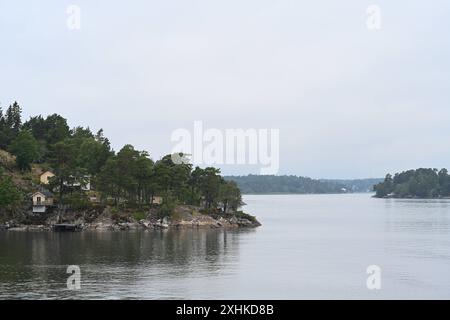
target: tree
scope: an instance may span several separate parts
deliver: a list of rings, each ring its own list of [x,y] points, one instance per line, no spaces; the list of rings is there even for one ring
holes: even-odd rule
[[[7,145],[6,121],[5,120],[1,106],[0,107],[0,149],[6,149]]]
[[[223,206],[224,213],[227,213],[231,209],[232,212],[236,212],[239,207],[243,205],[242,196],[240,191],[235,181],[223,181],[220,186],[219,193],[219,199]]]
[[[408,170],[400,173],[396,173],[393,178],[389,173],[383,182],[376,185],[374,189],[376,192],[376,197],[385,197],[391,194],[395,197],[402,198],[407,197],[430,198],[450,195],[450,181],[448,178],[447,170],[445,169],[440,170],[429,168],[421,168],[414,170]]]
[[[221,183],[223,182],[223,178],[220,175],[220,170],[212,167],[206,167],[202,172],[200,176],[199,183],[199,189],[203,197],[205,209],[210,209],[216,206],[219,195]]]
[[[100,142],[93,138],[86,138],[81,144],[79,148],[78,153],[77,160],[78,166],[86,168],[87,172],[92,175],[95,175],[100,172],[101,167],[104,166],[107,160],[112,154],[109,145]]]
[[[26,130],[22,130],[14,140],[11,145],[9,149],[16,157],[16,161],[18,166],[22,171],[30,169],[30,164],[39,157],[39,148],[38,144],[36,140],[30,132]]]
[[[155,163],[154,173],[155,171],[156,182],[164,194],[170,194],[183,203],[189,202],[189,183],[192,165],[188,163],[175,164],[172,159],[172,155],[167,155]],[[181,152],[178,156],[183,157]]]
[[[250,174],[245,176],[229,176],[225,179],[236,181],[241,191],[247,194],[277,194],[281,193],[304,194],[337,193],[344,193],[348,191],[360,191],[364,192],[373,187],[374,184],[379,182],[378,179],[348,180],[336,180],[314,179],[305,177],[290,175],[254,175]]]
[[[69,128],[67,124],[67,120],[61,116],[57,114],[53,114],[44,119],[41,115],[32,117],[27,121],[23,124],[23,128],[29,130],[38,142],[39,143],[40,155],[39,162],[44,162],[52,157],[53,145],[66,139],[70,138],[70,132]]]
[[[90,127],[86,128],[79,126],[70,130],[70,138],[72,143],[76,149],[76,154],[79,155],[81,146],[86,140],[89,140],[94,139],[94,136],[89,128]]]
[[[57,114],[52,115],[47,117],[45,121],[46,131],[46,135],[45,139],[47,144],[51,145],[64,140],[70,137],[70,132],[69,127],[67,124],[67,120],[61,116]]]
[[[102,192],[105,198],[112,197],[116,206],[118,205],[119,199],[121,195],[120,184],[120,180],[121,178],[118,166],[117,158],[115,156],[110,158],[109,158],[103,167],[98,175],[97,180],[97,186],[98,190]]]
[[[153,197],[155,187],[152,183],[153,171],[153,162],[149,157],[148,153],[144,151],[136,151],[132,145],[125,145],[116,155],[110,157],[102,168],[98,178],[98,186],[103,193],[107,196],[111,196],[115,199],[115,203],[118,204],[120,198],[126,198],[129,203],[136,203],[140,204],[150,202]]]
[[[448,174],[448,173],[447,169],[441,169],[438,174],[439,184],[439,194],[443,196],[450,196],[450,177]]]
[[[10,176],[0,176],[0,212],[2,208],[8,211],[13,211],[21,205],[22,197],[21,193],[14,184]]]
[[[76,165],[75,156],[75,147],[70,140],[66,140],[56,143],[53,148],[53,156],[50,160],[50,164],[51,164],[54,170],[55,177],[50,179],[50,185],[53,189],[58,191],[59,195],[59,200],[61,204],[63,196],[70,188],[76,181],[82,180],[84,176],[83,174]]]
[[[152,201],[154,190],[153,192],[154,185],[152,184],[153,162],[149,157],[148,153],[144,151],[141,151],[133,167],[134,171],[133,175],[136,181],[137,187],[136,194],[138,203],[142,204],[143,203]]]
[[[88,204],[87,194],[82,190],[88,178],[93,180],[103,199],[113,198],[116,205],[121,202],[127,205],[136,205],[140,206],[152,204],[155,195],[162,196],[163,201],[159,208],[164,215],[170,214],[176,204],[185,204],[204,205],[206,209],[216,211],[222,207],[224,212],[235,211],[242,205],[242,197],[236,182],[226,182],[220,174],[220,170],[210,167],[203,169],[197,167],[193,171],[190,163],[174,161],[173,155],[166,155],[154,163],[147,151],[136,150],[132,145],[126,145],[116,154],[111,148],[110,142],[103,134],[102,128],[95,134],[88,128],[78,126],[70,130],[66,119],[56,113],[45,118],[41,115],[32,117],[22,125],[21,116],[22,108],[15,102],[5,111],[0,108],[0,148],[11,151],[15,156],[18,167],[22,170],[28,170],[33,162],[45,163],[50,166],[55,176],[49,180],[49,188],[53,191],[59,193],[59,204],[68,204],[75,208],[85,208]],[[1,182],[1,208],[20,202],[15,187],[10,178],[5,178],[0,172]],[[420,181],[420,186],[430,182],[427,176]],[[15,161],[7,159],[8,169],[13,169],[8,163]],[[179,153],[177,157],[185,158],[185,154]],[[315,185],[310,180],[306,179],[308,184]]]
[[[189,185],[188,185],[190,178],[192,167],[192,165],[188,163],[181,163],[177,164],[172,161],[172,156],[170,156],[170,160],[171,164],[170,168],[171,170],[171,187],[173,194],[175,198],[181,201],[181,203],[186,203],[189,199],[190,192],[189,191]]]
[[[22,110],[18,103],[14,102],[6,111],[4,115],[0,108],[0,148],[7,149],[11,143],[17,136],[21,128],[22,123],[21,118],[21,114]]]
[[[38,116],[32,117],[27,121],[23,124],[23,129],[29,130],[37,140],[44,141],[46,141],[45,140],[47,136],[47,124],[45,119],[40,115]]]
[[[376,197],[385,197],[391,193],[392,193],[394,189],[394,185],[392,177],[390,174],[387,174],[384,181],[374,186],[374,190],[376,193]]]
[[[135,150],[132,145],[125,145],[117,154],[117,171],[120,178],[119,182],[119,186],[128,199],[129,202],[135,202],[136,191],[138,183],[134,176],[136,172],[136,163],[139,156],[139,151]]]
[[[16,100],[12,105],[10,105],[6,112],[5,117],[6,124],[10,129],[12,133],[11,139],[15,138],[19,132],[20,129],[22,124],[21,117],[22,110]]]
[[[202,195],[200,190],[200,186],[201,178],[203,174],[203,170],[199,167],[197,166],[191,173],[188,184],[189,184],[190,188],[190,196],[189,200],[191,204],[195,205],[199,205],[201,200]]]

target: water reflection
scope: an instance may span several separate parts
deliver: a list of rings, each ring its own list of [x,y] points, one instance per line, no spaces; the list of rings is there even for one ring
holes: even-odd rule
[[[158,283],[179,278],[212,276],[219,273],[233,272],[230,267],[237,264],[239,257],[239,236],[252,231],[196,230],[164,230],[162,231],[58,233],[44,232],[40,233],[0,232],[0,298],[16,297],[33,298],[57,298],[86,297],[105,298],[103,290],[117,294],[124,288],[130,292],[121,292],[121,297],[134,297],[133,288],[149,289]],[[82,272],[83,291],[79,292],[65,290],[67,277],[66,270],[68,265],[80,265]]]
[[[175,298],[198,299],[342,299],[450,298],[450,292],[450,200],[416,200],[374,199],[366,194],[346,194],[342,195],[280,195],[246,196],[247,210],[257,215],[263,226],[254,230],[240,231],[204,230],[172,230],[149,232],[99,232],[69,234],[0,232],[0,298],[125,299],[170,299]],[[71,264],[80,265],[82,273],[82,288],[78,291],[66,290],[66,267]],[[366,267],[375,264],[382,268],[382,291],[368,290],[366,284]]]

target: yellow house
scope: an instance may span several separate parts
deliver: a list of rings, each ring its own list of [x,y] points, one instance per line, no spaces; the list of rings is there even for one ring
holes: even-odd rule
[[[154,196],[153,199],[153,204],[162,204],[163,200],[164,199],[160,196]]]
[[[52,172],[48,171],[44,172],[44,173],[40,175],[40,180],[41,184],[43,184],[48,185],[49,183],[49,179],[55,176]]]

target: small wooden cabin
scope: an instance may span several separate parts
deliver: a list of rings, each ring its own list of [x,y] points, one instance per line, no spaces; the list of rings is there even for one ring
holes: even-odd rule
[[[35,192],[32,196],[33,208],[33,212],[41,213],[45,213],[48,207],[53,206],[54,199],[53,195],[50,191],[44,190],[43,190]]]

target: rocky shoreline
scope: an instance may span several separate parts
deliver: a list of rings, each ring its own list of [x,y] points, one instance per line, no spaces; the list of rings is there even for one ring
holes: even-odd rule
[[[29,224],[17,223],[13,221],[4,224],[0,224],[0,230],[15,231],[52,231],[57,229],[62,226],[70,227],[71,231],[112,231],[145,230],[178,229],[197,228],[229,229],[244,228],[254,228],[262,225],[253,216],[242,214],[201,214],[197,207],[189,206],[178,206],[171,217],[157,218],[152,212],[148,212],[145,218],[137,220],[129,216],[125,218],[119,214],[106,210],[93,219],[87,218],[87,213],[73,212],[66,214],[62,220],[56,215],[50,215],[45,220],[40,223]]]

